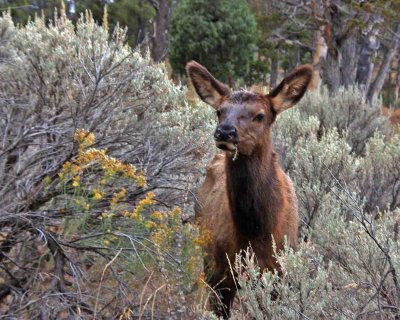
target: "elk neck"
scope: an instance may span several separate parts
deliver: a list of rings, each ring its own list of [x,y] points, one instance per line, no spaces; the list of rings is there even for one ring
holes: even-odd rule
[[[270,238],[274,228],[277,214],[282,203],[282,196],[280,192],[278,176],[278,155],[273,151],[271,133],[269,133],[255,150],[251,156],[240,155],[234,162],[231,157],[227,157],[226,163],[227,183],[229,203],[232,216],[236,229],[242,237],[249,240],[262,237],[266,237]]]

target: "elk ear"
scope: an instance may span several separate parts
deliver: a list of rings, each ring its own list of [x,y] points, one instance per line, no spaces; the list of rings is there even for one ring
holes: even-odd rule
[[[312,76],[312,70],[313,70],[311,65],[303,65],[298,68],[291,73],[283,79],[281,83],[273,90],[268,94],[268,96],[272,102],[272,106],[277,113],[279,113],[295,105],[302,98],[306,91]]]
[[[197,93],[202,100],[216,109],[218,109],[224,96],[228,96],[230,92],[227,86],[223,84],[213,77],[205,67],[195,61],[191,61],[187,63],[186,68],[187,73],[191,80]]]

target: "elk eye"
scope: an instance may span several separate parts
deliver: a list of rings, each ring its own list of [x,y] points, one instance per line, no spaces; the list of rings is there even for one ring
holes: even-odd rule
[[[265,116],[263,113],[261,113],[257,115],[254,119],[254,121],[258,121],[260,122],[264,120]]]

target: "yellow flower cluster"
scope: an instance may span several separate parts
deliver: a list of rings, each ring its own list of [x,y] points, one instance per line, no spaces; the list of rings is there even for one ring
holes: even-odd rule
[[[199,247],[202,248],[203,248],[209,244],[211,243],[212,238],[212,234],[210,230],[204,227],[200,229],[200,234],[196,237],[193,240],[194,244]]]
[[[83,208],[84,210],[88,210],[90,209],[90,205],[85,199],[81,198],[77,198],[76,200],[75,198],[75,204],[79,207]]]
[[[157,226],[157,225],[154,221],[150,220],[149,220],[144,223],[146,224],[144,224],[147,229],[151,230],[156,228]]]
[[[154,231],[150,237],[153,242],[158,246],[163,246],[165,247],[171,239],[174,234],[175,234],[174,229],[169,227],[165,224],[161,224],[157,225],[157,228],[154,228]]]
[[[154,200],[155,194],[152,192],[148,192],[145,197],[141,200],[139,202],[136,206],[132,212],[130,212],[127,210],[123,211],[122,214],[132,219],[142,219],[141,214],[145,208],[153,204],[154,204]]]
[[[133,179],[138,187],[146,188],[146,180],[144,172],[137,172],[136,168],[131,164],[124,163],[113,157],[107,156],[107,150],[105,149],[87,148],[95,144],[95,135],[87,130],[81,129],[76,129],[73,139],[79,143],[79,150],[78,157],[71,162],[69,161],[65,162],[61,170],[58,175],[62,179],[72,178],[72,184],[75,188],[81,186],[81,180],[80,175],[93,164],[99,165],[104,172],[105,176],[100,182],[101,185],[107,182],[107,177],[113,176],[119,174],[126,178]],[[93,195],[96,200],[102,199],[105,195],[97,189],[93,191]]]
[[[62,170],[58,173],[58,175],[60,178],[61,179],[65,179],[66,175],[66,174],[70,172],[71,166],[72,165],[71,162],[68,161],[64,163],[63,166]]]
[[[154,220],[144,225],[149,228],[153,232],[151,236],[151,240],[157,245],[161,246],[171,242],[176,234],[179,230],[181,221],[177,219],[181,213],[181,208],[175,208],[168,213],[164,214],[158,211],[153,212],[150,217]]]
[[[80,185],[80,176],[74,176],[72,180],[73,180],[72,185],[75,187],[79,187]]]
[[[146,181],[144,172],[137,173],[136,168],[131,164],[126,164],[120,161],[113,157],[106,155],[106,149],[99,149],[91,148],[87,150],[82,150],[79,155],[77,162],[80,167],[84,167],[94,162],[98,163],[105,172],[109,175],[121,174],[125,177],[135,180],[136,184],[140,187],[146,187]]]
[[[84,129],[77,129],[74,134],[74,140],[78,142],[80,146],[85,147],[87,147],[93,145],[95,141],[95,135],[92,133]]]
[[[151,215],[151,217],[158,221],[159,221],[163,220],[164,216],[163,215],[160,211],[154,211]]]
[[[95,200],[100,200],[104,197],[104,193],[100,190],[96,188],[95,187],[92,191],[93,197]]]
[[[113,205],[115,205],[121,201],[125,199],[126,195],[126,191],[127,192],[125,188],[122,188],[118,193],[114,193],[113,197],[110,202]]]

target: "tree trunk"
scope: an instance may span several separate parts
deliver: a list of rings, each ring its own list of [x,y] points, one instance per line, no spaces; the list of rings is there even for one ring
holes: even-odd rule
[[[384,21],[382,16],[377,14],[366,14],[364,23],[366,27],[363,29],[358,62],[357,64],[356,83],[363,92],[364,97],[366,97],[368,92],[371,81],[374,68],[373,58],[380,46],[380,42],[378,38],[379,29],[379,25]]]
[[[392,59],[391,66],[390,64],[387,80],[387,95],[386,104],[391,111],[392,108],[392,87],[393,85],[392,80],[392,76],[391,72],[393,64],[394,61]],[[385,102],[384,103],[385,105]]]
[[[385,80],[390,70],[391,62],[397,52],[399,46],[400,28],[400,24],[397,26],[390,46],[384,54],[384,58],[382,62],[377,75],[370,87],[366,98],[370,101],[378,95],[381,91]]]
[[[364,93],[365,97],[368,92],[371,80],[373,70],[374,66],[373,60],[373,56],[379,48],[380,43],[377,37],[377,28],[370,33],[364,36],[362,40],[361,48],[358,62],[356,78],[356,82]]]
[[[168,31],[170,22],[171,14],[171,0],[158,0],[157,13],[154,23],[154,32],[152,40],[152,47],[151,54],[154,61],[157,62],[163,61],[167,57],[168,41],[169,41],[168,37],[169,33]]]
[[[273,55],[273,56],[271,59],[271,68],[270,83],[270,87],[271,89],[276,87],[277,83],[278,76],[279,60],[277,56]]]
[[[327,46],[325,41],[322,35],[324,30],[324,26],[320,26],[315,33],[315,48],[313,53],[312,62],[313,69],[312,78],[309,87],[310,90],[319,90],[321,85],[321,68],[323,61],[326,57],[327,53]]]
[[[396,74],[395,79],[394,97],[394,109],[395,109],[399,108],[399,104],[398,101],[399,97],[400,79],[400,58],[397,62]]]
[[[323,71],[323,76],[324,82],[327,86],[330,92],[333,93],[339,89],[341,81],[340,80],[340,73],[341,55],[340,51],[336,48],[332,47],[327,50],[327,55],[324,63],[322,67]]]
[[[357,37],[353,32],[352,35],[346,38],[341,49],[342,53],[342,59],[340,68],[341,76],[341,85],[345,86],[346,88],[354,84],[354,72],[356,64],[356,57]]]
[[[353,82],[352,78],[355,62],[354,63],[355,53],[355,43],[353,43],[355,36],[355,34],[358,29],[357,25],[353,24],[348,21],[355,16],[357,12],[352,12],[353,16],[349,17],[348,12],[344,8],[333,2],[332,2],[325,12],[325,17],[328,22],[325,28],[325,40],[328,47],[327,56],[325,62],[322,67],[323,69],[323,79],[331,93],[335,93],[341,85],[348,83],[349,85]],[[346,80],[343,79],[345,75]]]
[[[327,48],[327,53],[325,61],[322,67],[323,72],[322,73],[323,81],[327,86],[330,92],[333,93],[337,91],[341,83],[340,78],[340,70],[341,60],[340,43],[337,39],[340,37],[342,25],[344,24],[340,11],[336,5],[332,4],[326,10],[325,14],[328,22],[325,27],[325,31],[324,35]]]

